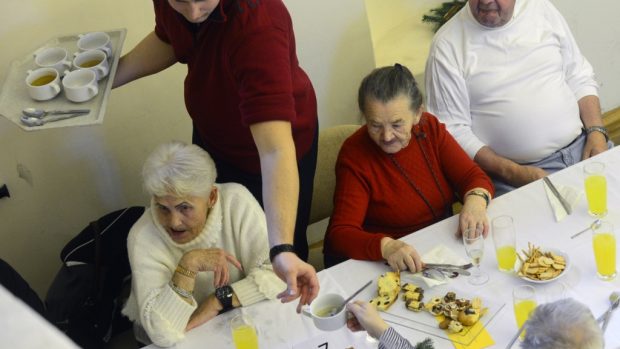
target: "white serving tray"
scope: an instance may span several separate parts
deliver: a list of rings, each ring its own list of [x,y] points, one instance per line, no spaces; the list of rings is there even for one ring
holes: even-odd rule
[[[46,101],[37,101],[30,98],[27,91],[25,81],[28,70],[33,70],[37,68],[34,62],[34,54],[45,48],[58,46],[67,49],[72,58],[74,53],[79,51],[77,47],[78,34],[63,36],[49,40],[32,53],[21,59],[12,62],[0,93],[0,114],[26,131],[31,131],[61,127],[90,125],[103,123],[108,99],[116,71],[126,34],[126,28],[104,31],[110,36],[113,53],[109,58],[110,68],[109,75],[99,82],[99,94],[87,102],[75,103],[67,100],[62,90],[54,99]],[[48,123],[40,126],[26,126],[20,121],[21,111],[29,107],[50,110],[81,109],[91,109],[90,114]]]

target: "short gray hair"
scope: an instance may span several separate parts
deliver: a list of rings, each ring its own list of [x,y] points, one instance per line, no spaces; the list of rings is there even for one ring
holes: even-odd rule
[[[397,63],[393,66],[388,66],[375,69],[362,80],[358,92],[358,106],[363,115],[366,110],[366,103],[369,98],[375,99],[383,103],[387,103],[402,94],[410,98],[410,110],[414,112],[418,111],[422,104],[422,94],[412,73],[406,66]]]
[[[146,192],[153,196],[174,195],[180,197],[195,196],[208,197],[216,178],[217,174],[215,163],[207,152],[195,145],[190,145],[177,141],[173,141],[159,146],[148,156],[142,169],[143,185]]]
[[[524,340],[520,347],[525,349],[602,349],[604,342],[602,332],[592,314],[590,310],[584,305],[571,298],[567,298],[538,306],[524,326],[526,332]]]

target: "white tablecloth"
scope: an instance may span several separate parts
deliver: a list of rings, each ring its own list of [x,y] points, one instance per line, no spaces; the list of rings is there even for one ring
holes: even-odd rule
[[[584,194],[577,204],[573,213],[560,222],[555,222],[541,179],[494,200],[488,209],[489,218],[507,214],[513,216],[517,233],[517,250],[527,248],[527,243],[531,242],[539,246],[558,248],[569,254],[572,266],[560,280],[544,285],[534,284],[540,303],[552,298],[552,288],[555,283],[561,282],[566,285],[566,296],[575,298],[589,307],[596,317],[603,313],[609,305],[608,296],[613,291],[620,291],[620,276],[610,283],[597,279],[590,232],[571,240],[570,236],[590,225],[594,219],[587,214],[587,203]],[[504,348],[517,329],[512,307],[512,290],[514,286],[529,283],[514,276],[498,271],[492,240],[489,236],[485,243],[485,253],[481,267],[490,277],[490,282],[476,288],[468,284],[466,277],[458,277],[443,287],[468,294],[474,294],[505,306],[499,311],[486,328],[496,342],[494,347]],[[309,319],[295,313],[295,304],[282,305],[276,301],[259,303],[243,310],[259,323],[261,348],[269,349],[290,348],[307,339],[329,335],[315,329]],[[379,274],[389,269],[382,262],[348,261],[319,273],[322,293],[334,292],[350,294],[370,279],[376,279]],[[442,243],[467,259],[461,240],[454,237],[458,221],[454,216],[403,238],[422,254]],[[218,317],[187,334],[187,338],[175,347],[179,348],[233,348],[228,322],[233,314],[229,313]],[[607,165],[608,199],[608,214],[606,218],[614,224],[617,238],[620,239],[620,148],[615,148],[588,161],[604,161]],[[554,183],[583,188],[582,163],[549,176]],[[620,348],[620,314],[614,314],[605,335],[606,348]],[[328,334],[347,337],[351,344],[356,343],[355,348],[377,346],[371,343],[364,343],[365,338],[358,334],[353,335],[346,329]],[[395,329],[414,342],[422,340],[429,335],[394,324]],[[433,337],[436,348],[454,348],[453,344],[443,338]],[[370,287],[359,295],[359,299],[370,299],[377,288]]]
[[[30,348],[71,349],[77,349],[80,347],[75,344],[55,327],[44,319],[27,305],[0,285],[0,348]]]

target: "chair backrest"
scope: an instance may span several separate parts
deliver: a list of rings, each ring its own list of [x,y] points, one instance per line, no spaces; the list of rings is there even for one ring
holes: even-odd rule
[[[610,139],[616,145],[620,144],[620,106],[614,109],[603,114],[603,121],[608,130]]]
[[[314,185],[310,215],[309,224],[315,223],[324,219],[330,216],[333,210],[333,198],[336,180],[335,173],[335,166],[339,151],[344,141],[360,127],[360,125],[338,125],[319,131],[317,164],[314,181]]]

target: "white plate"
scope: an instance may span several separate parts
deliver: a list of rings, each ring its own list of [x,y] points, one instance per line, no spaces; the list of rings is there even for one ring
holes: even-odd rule
[[[529,282],[541,284],[548,283],[556,280],[560,278],[567,273],[570,268],[571,264],[569,256],[564,252],[558,249],[550,248],[539,247],[540,250],[544,252],[551,252],[564,258],[566,263],[565,269],[557,276],[554,278],[546,280],[541,280],[533,279],[523,276],[519,276],[518,273],[521,267],[521,261],[518,257],[515,264],[515,275],[524,280]]]
[[[402,299],[402,292],[394,304],[385,312],[380,313],[384,320],[391,323],[424,333],[424,335],[430,335],[460,344],[464,346],[469,346],[482,331],[483,329],[488,327],[490,323],[505,305],[505,303],[501,303],[496,300],[492,300],[486,297],[479,296],[455,289],[454,285],[446,284],[431,288],[423,287],[424,291],[423,303],[435,297],[442,297],[449,291],[455,292],[458,298],[472,299],[478,296],[482,301],[482,306],[488,310],[480,319],[483,325],[478,332],[471,336],[466,334],[474,327],[465,327],[466,330],[461,333],[450,338],[448,332],[439,328],[436,318],[426,311],[414,312],[406,308],[405,303]],[[401,284],[405,283],[401,277]]]

